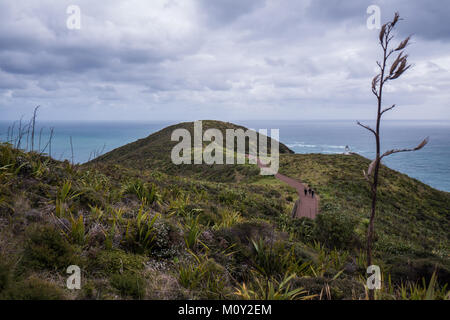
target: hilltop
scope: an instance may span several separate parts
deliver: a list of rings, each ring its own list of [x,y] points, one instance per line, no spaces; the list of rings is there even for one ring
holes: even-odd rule
[[[192,129],[192,123],[182,123],[162,130],[145,138],[112,151],[84,165],[76,166],[35,153],[17,150],[6,144],[0,144],[0,298],[8,299],[53,298],[76,299],[261,299],[265,298],[298,299],[365,299],[366,262],[364,249],[369,208],[369,189],[361,174],[370,161],[358,155],[293,154],[281,143],[280,172],[293,178],[299,178],[314,188],[320,196],[320,213],[316,219],[291,219],[290,214],[297,196],[296,191],[272,176],[261,176],[256,165],[191,166],[187,165],[175,166],[170,162],[170,149],[177,142],[170,142],[170,134],[176,128]],[[383,290],[377,293],[378,298],[399,299],[424,298],[428,287],[434,287],[433,299],[449,298],[444,286],[450,279],[449,239],[450,213],[450,194],[436,190],[412,178],[383,166],[381,170],[380,203],[376,225],[375,264],[380,265],[385,280]],[[69,264],[79,265],[83,273],[82,291],[65,290],[66,269]],[[229,123],[208,121],[204,128],[243,128]],[[268,284],[275,288],[269,297],[264,287]],[[435,271],[438,277],[437,284],[432,276]]]
[[[255,166],[241,165],[232,166],[226,165],[215,165],[213,166],[204,164],[200,165],[174,165],[171,160],[171,150],[179,141],[171,141],[172,132],[178,129],[187,129],[190,133],[191,137],[194,137],[194,122],[185,122],[174,125],[165,128],[144,138],[113,150],[93,160],[92,163],[114,163],[137,169],[145,170],[151,168],[156,168],[167,173],[179,175],[191,176],[195,175],[198,179],[203,179],[206,177],[211,180],[220,181],[236,181],[244,177],[248,178],[256,175],[259,170]],[[211,120],[202,120],[203,133],[209,129],[217,129],[221,131],[224,139],[226,135],[225,131],[228,129],[236,130],[241,129],[247,132],[247,128],[227,122]],[[282,143],[279,143],[279,150],[280,154],[292,154],[295,153]],[[267,147],[269,154],[271,145],[269,138]],[[203,147],[209,143],[203,142]],[[248,151],[248,146],[246,145],[246,151]],[[258,139],[261,136],[257,133]]]

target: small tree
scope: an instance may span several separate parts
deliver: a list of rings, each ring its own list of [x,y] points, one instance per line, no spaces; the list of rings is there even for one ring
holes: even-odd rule
[[[383,25],[379,34],[379,43],[382,49],[383,54],[383,58],[381,62],[377,61],[379,72],[372,80],[372,91],[377,99],[377,111],[376,128],[374,129],[357,121],[357,124],[374,134],[376,142],[376,157],[369,165],[367,173],[363,170],[364,176],[369,183],[372,197],[370,218],[367,235],[367,262],[369,266],[372,265],[372,251],[374,231],[374,222],[376,210],[378,181],[380,164],[382,159],[387,156],[396,153],[414,151],[421,149],[428,143],[428,138],[424,139],[417,147],[409,149],[397,149],[389,150],[381,154],[380,133],[380,123],[383,114],[395,108],[395,104],[390,107],[382,109],[383,95],[383,89],[385,84],[390,81],[398,78],[412,66],[407,62],[408,55],[403,52],[410,40],[410,36],[399,43],[397,47],[391,48],[391,42],[394,37],[392,34],[394,29],[400,18],[399,14],[395,13],[393,20]],[[388,65],[389,59],[395,52],[399,52],[396,58],[389,67]],[[369,289],[369,299],[374,299],[374,291]]]

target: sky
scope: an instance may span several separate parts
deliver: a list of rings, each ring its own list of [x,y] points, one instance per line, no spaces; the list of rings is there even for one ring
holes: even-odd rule
[[[35,105],[40,105],[39,120],[184,120],[209,119],[227,120],[314,119],[374,119],[376,111],[376,100],[369,85],[376,72],[376,62],[382,55],[377,38],[379,30],[367,28],[369,5],[379,5],[382,23],[391,20],[396,10],[405,19],[398,24],[394,45],[409,35],[414,35],[407,51],[413,67],[405,75],[389,84],[385,92],[385,105],[398,104],[398,108],[387,114],[385,119],[429,119],[450,120],[450,7],[447,0],[295,0],[154,0],[150,1],[122,0],[97,1],[79,0],[0,0],[0,120],[16,120],[23,116],[28,119]],[[66,9],[75,4],[80,10],[80,28],[69,28],[67,22],[74,12]]]

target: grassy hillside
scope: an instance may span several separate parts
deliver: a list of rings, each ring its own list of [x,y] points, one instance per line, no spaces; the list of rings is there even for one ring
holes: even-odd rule
[[[143,169],[156,168],[170,174],[174,175],[195,176],[196,178],[213,180],[218,181],[235,181],[244,178],[250,178],[255,176],[260,170],[254,166],[242,165],[233,166],[225,165],[214,165],[214,166],[203,164],[194,166],[189,164],[183,165],[174,165],[171,160],[171,151],[178,141],[171,141],[172,132],[176,129],[185,129],[189,131],[193,140],[194,134],[194,122],[186,122],[167,127],[145,138],[118,148],[99,157],[93,160],[92,163],[114,163],[137,169]],[[212,120],[202,120],[203,132],[209,129],[217,129],[222,132],[224,140],[226,136],[226,129],[242,129],[246,132],[247,128],[227,122],[216,121]],[[290,154],[294,152],[282,143],[279,143],[279,152],[282,154]],[[269,154],[271,145],[269,138],[267,148]],[[210,142],[204,142],[205,147]],[[248,146],[246,143],[246,151],[248,151]],[[222,144],[225,148],[225,140]]]
[[[218,169],[208,166],[201,170],[190,168],[199,166],[174,166],[167,162],[166,150],[172,127],[114,151],[85,165],[75,166],[34,153],[27,153],[0,143],[0,299],[200,299],[362,299],[366,298],[365,283],[365,233],[369,208],[369,191],[361,175],[369,161],[357,155],[294,155],[287,150],[280,158],[280,171],[288,176],[301,178],[315,188],[321,197],[321,213],[315,221],[305,218],[293,220],[290,215],[296,196],[296,191],[271,177],[261,176],[255,165],[226,165]],[[445,286],[450,280],[449,233],[450,194],[433,189],[400,173],[383,167],[380,193],[381,197],[376,227],[376,264],[380,265],[384,276],[384,286],[376,297],[390,299],[424,299],[429,288],[434,288],[432,299],[450,298]],[[82,290],[71,291],[65,288],[66,268],[73,263],[81,267],[82,273]],[[266,285],[273,289],[267,297]]]

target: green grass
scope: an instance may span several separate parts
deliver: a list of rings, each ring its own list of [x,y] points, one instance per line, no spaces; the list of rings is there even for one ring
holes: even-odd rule
[[[28,298],[139,299],[154,296],[167,296],[188,299],[247,299],[251,298],[296,299],[365,299],[365,241],[369,210],[370,194],[362,173],[370,161],[356,155],[294,155],[285,150],[280,159],[280,172],[292,177],[298,177],[315,189],[320,197],[320,216],[315,220],[289,218],[296,197],[296,191],[276,179],[259,175],[259,169],[252,165],[218,166],[173,166],[169,159],[171,127],[131,144],[115,150],[85,165],[75,166],[54,160],[44,155],[18,150],[7,144],[0,144],[0,262],[0,297],[8,299]],[[450,278],[449,237],[450,195],[432,188],[393,170],[381,167],[380,199],[376,223],[375,264],[379,264],[387,280],[377,298],[402,299],[448,299],[448,283]],[[85,287],[78,293],[67,293],[64,288],[65,270],[71,263],[81,266]],[[233,125],[206,121],[206,126],[220,125],[223,130]],[[178,125],[189,129],[190,123]]]

